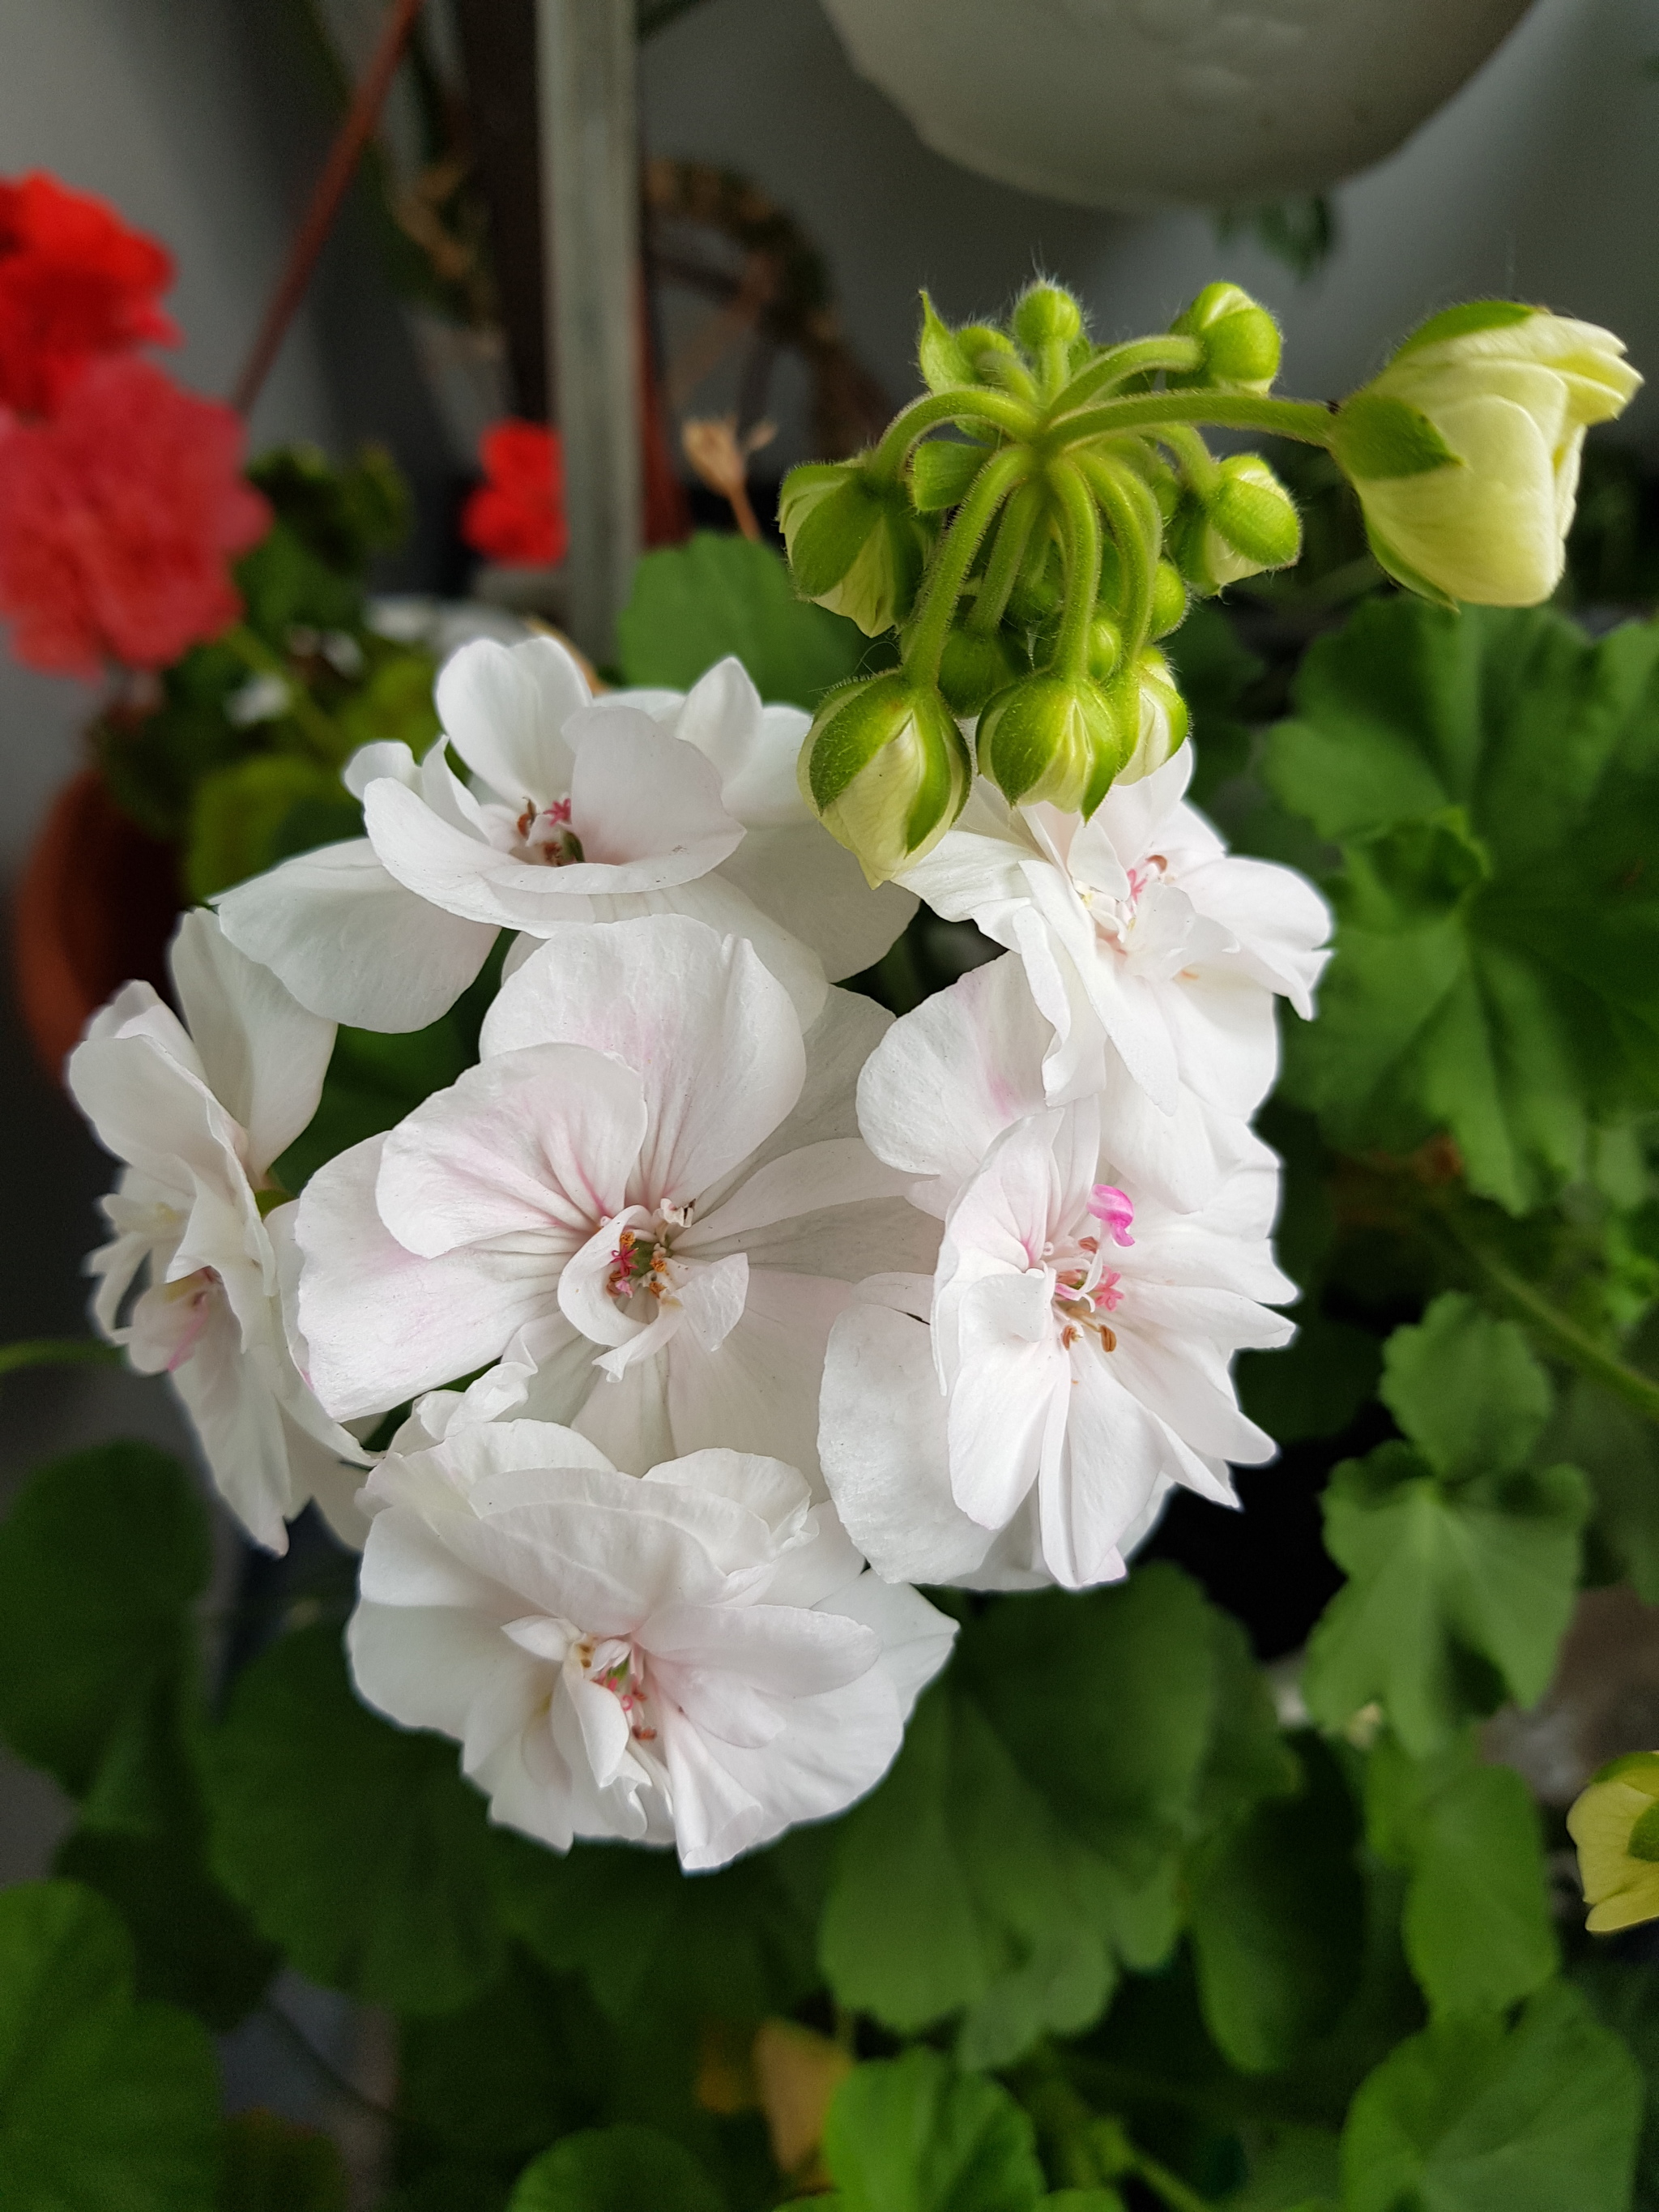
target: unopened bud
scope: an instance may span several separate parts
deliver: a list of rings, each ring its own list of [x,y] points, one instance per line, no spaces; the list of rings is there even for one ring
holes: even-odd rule
[[[1197,589],[1207,594],[1263,570],[1289,566],[1299,556],[1301,524],[1293,501],[1265,461],[1252,454],[1230,456],[1221,463],[1218,485],[1201,501],[1191,499],[1171,534],[1171,547],[1183,576]]]
[[[1164,637],[1180,627],[1188,612],[1188,597],[1186,582],[1176,567],[1168,559],[1160,559],[1155,573],[1151,610],[1151,635],[1155,638]]]
[[[1121,772],[1122,781],[1135,781],[1164,764],[1188,738],[1189,713],[1166,657],[1155,648],[1148,648],[1139,656],[1133,671],[1126,671],[1114,689],[1122,689],[1133,701],[1127,711],[1133,719],[1133,747]]]
[[[1121,659],[1123,647],[1121,629],[1113,617],[1097,607],[1090,620],[1088,647],[1089,672],[1097,682],[1104,683],[1115,673]]]
[[[926,544],[902,488],[876,483],[861,461],[798,465],[785,477],[778,514],[795,586],[801,595],[853,620],[867,635],[879,635],[908,616],[922,568]]]
[[[1082,314],[1077,301],[1069,292],[1054,285],[1039,283],[1030,288],[1016,304],[1012,319],[1013,330],[1023,345],[1032,354],[1038,354],[1046,346],[1058,342],[1068,345],[1082,332]]]
[[[969,719],[980,714],[989,699],[1029,671],[1029,659],[1006,631],[984,632],[954,627],[945,640],[939,672],[939,689],[951,709],[958,715]]]
[[[980,766],[1013,804],[1049,803],[1064,811],[1091,814],[1098,805],[1134,744],[1134,730],[1113,694],[1089,676],[1073,679],[1051,672],[1027,676],[994,697],[981,714],[976,739]]]
[[[833,836],[856,855],[872,886],[896,874],[936,844],[965,804],[972,780],[972,760],[957,724],[941,693],[900,669],[833,690],[821,705],[802,747],[798,770],[801,792]]]
[[[1280,333],[1273,316],[1236,284],[1218,283],[1206,286],[1171,325],[1173,332],[1198,339],[1204,350],[1200,369],[1168,379],[1172,387],[1209,386],[1244,392],[1267,393],[1278,374],[1281,350]]]

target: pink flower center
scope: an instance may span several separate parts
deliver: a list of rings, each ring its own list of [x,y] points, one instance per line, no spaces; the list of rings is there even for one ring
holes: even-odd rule
[[[1133,1246],[1134,1240],[1128,1231],[1134,1217],[1133,1205],[1126,1194],[1117,1188],[1102,1183],[1094,1186],[1086,1209],[1108,1231],[1115,1245],[1126,1249]]]
[[[652,1742],[658,1733],[649,1723],[645,1656],[624,1638],[609,1638],[602,1639],[583,1638],[576,1651],[588,1679],[616,1697],[629,1723],[630,1736],[637,1742]]]
[[[1060,1320],[1062,1346],[1069,1350],[1086,1334],[1093,1336],[1103,1352],[1116,1349],[1117,1336],[1104,1317],[1116,1311],[1124,1297],[1120,1272],[1105,1267],[1101,1237],[1087,1233],[1079,1237],[1070,1253],[1055,1260],[1054,1307]],[[1117,1248],[1131,1248],[1136,1240],[1128,1232],[1135,1214],[1132,1200],[1115,1186],[1096,1184],[1087,1202],[1087,1214],[1100,1223]]]
[[[580,840],[571,826],[571,801],[566,797],[538,810],[527,798],[514,825],[521,857],[546,866],[559,866],[580,863],[584,858]]]

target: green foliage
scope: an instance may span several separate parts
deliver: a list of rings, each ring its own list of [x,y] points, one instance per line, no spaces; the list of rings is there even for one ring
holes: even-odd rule
[[[414,2014],[448,2011],[480,1993],[501,1970],[503,1942],[491,1905],[489,1838],[483,1802],[459,1775],[453,1742],[397,1729],[362,1706],[350,1688],[337,1628],[324,1624],[283,1638],[239,1679],[224,1722],[210,1735],[203,1755],[216,1873],[264,1935],[315,1979]]]
[[[199,2024],[167,2007],[134,2002],[131,1947],[118,1917],[104,1901],[70,1882],[18,1886],[0,1894],[0,2201],[26,2212],[214,2212],[218,2163],[218,2087],[210,2040]]]
[[[675,2142],[647,2128],[621,2126],[570,2136],[534,2162],[522,2175],[510,2201],[509,2212],[727,2212],[717,2188],[696,2160]]]
[[[839,2193],[830,2200],[842,2212],[1032,2212],[1045,2189],[1030,2118],[1000,2087],[981,2077],[957,2073],[935,2051],[917,2047],[895,2060],[861,2065],[848,2076],[833,2099],[824,2131],[823,2158]]]
[[[1204,2018],[1216,2045],[1236,2067],[1248,2074],[1279,2072],[1332,2028],[1351,1999],[1364,1944],[1364,1890],[1356,1859],[1359,1825],[1346,1781],[1329,1751],[1310,1736],[1300,1744],[1301,1789],[1297,1797],[1265,1799],[1200,1849],[1191,1867],[1191,1936]]]
[[[1447,1293],[1432,1305],[1421,1328],[1396,1332],[1385,1352],[1384,1395],[1414,1442],[1389,1443],[1336,1468],[1323,1499],[1327,1546],[1350,1577],[1310,1639],[1304,1687],[1311,1711],[1328,1726],[1343,1727],[1366,1705],[1377,1702],[1408,1752],[1423,1758],[1453,1741],[1467,1718],[1492,1711],[1507,1695],[1529,1705],[1543,1692],[1574,1601],[1589,1486],[1576,1468],[1525,1466],[1550,1407],[1549,1387],[1516,1326],[1482,1316],[1465,1296]]]
[[[343,788],[336,769],[292,753],[261,753],[235,761],[204,775],[195,787],[185,864],[185,891],[191,902],[204,903],[217,893],[314,844],[339,842],[361,834],[361,808]]]
[[[1367,1826],[1372,1848],[1409,1876],[1401,1931],[1412,1969],[1434,2014],[1497,2013],[1541,1987],[1559,1969],[1559,1948],[1550,1912],[1538,1813],[1520,1776],[1510,1769],[1478,1764],[1468,1743],[1419,1763],[1384,1735],[1373,1748],[1366,1768]]]
[[[261,2110],[237,2115],[225,2125],[223,2170],[217,2212],[348,2212],[349,2182],[334,2144],[326,2136],[296,2125]]]
[[[1341,632],[1310,649],[1295,686],[1297,716],[1272,733],[1267,773],[1278,796],[1342,848],[1344,871],[1330,887],[1339,915],[1338,952],[1322,985],[1320,1020],[1291,1034],[1287,1076],[1291,1095],[1317,1109],[1329,1139],[1343,1150],[1407,1152],[1443,1128],[1459,1146],[1471,1188],[1517,1212],[1548,1200],[1586,1165],[1593,1127],[1654,1097],[1659,1063],[1659,631],[1632,624],[1594,644],[1549,611],[1439,611],[1406,598],[1366,605]]]
[[[823,1969],[838,1998],[908,2033],[963,2013],[957,2048],[965,2063],[1007,2064],[1045,2033],[1078,2033],[1101,2014],[1115,1981],[1117,1960],[1147,1968],[1167,1958],[1180,1926],[1182,1861],[1189,1843],[1261,1796],[1294,1788],[1297,1772],[1277,1739],[1271,1708],[1234,1629],[1176,1569],[1152,1565],[1122,1587],[1078,1597],[1043,1593],[991,1610],[964,1629],[951,1678],[921,1702],[890,1778],[842,1823],[819,1940]],[[1062,1717],[1048,1686],[1066,1683]]]
[[[166,1814],[157,1787],[157,1756],[175,1733],[197,1680],[191,1608],[206,1584],[210,1564],[207,1519],[194,1486],[176,1462],[146,1443],[117,1443],[68,1456],[44,1467],[23,1486],[0,1533],[0,1729],[19,1755],[52,1772],[95,1825],[144,1831],[159,1826]]]
[[[684,690],[727,653],[739,658],[764,700],[813,708],[829,688],[883,662],[852,621],[794,597],[787,569],[777,553],[738,537],[698,532],[686,545],[652,551],[638,563],[631,598],[617,620],[621,675],[627,684]]]
[[[1640,2084],[1634,2062],[1620,2039],[1595,2021],[1582,1997],[1558,1984],[1531,1998],[1513,2029],[1495,2017],[1451,2019],[1434,2025],[1391,2053],[1357,2095],[1343,2139],[1343,2212],[1400,2212],[1416,2204],[1455,2212],[1626,2212],[1641,2106]]]
[[[1192,606],[1166,649],[1192,718],[1189,740],[1195,757],[1188,795],[1194,804],[1205,807],[1218,786],[1248,765],[1253,737],[1243,711],[1247,695],[1263,673],[1264,663],[1241,644],[1234,627],[1218,607],[1200,603]]]

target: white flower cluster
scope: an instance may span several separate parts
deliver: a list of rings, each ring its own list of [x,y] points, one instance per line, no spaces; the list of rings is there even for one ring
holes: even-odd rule
[[[853,1802],[886,1771],[916,1695],[946,1658],[955,1626],[908,1585],[1080,1587],[1115,1577],[1175,1482],[1227,1502],[1227,1463],[1265,1460],[1273,1447],[1237,1407],[1229,1357],[1290,1334],[1269,1243],[1279,1168],[1248,1125],[1274,1074],[1276,992],[1308,1013],[1328,916],[1287,870],[1232,857],[1184,799],[1188,754],[1114,789],[1092,821],[1005,805],[988,785],[903,887],[873,892],[799,798],[794,768],[808,718],[762,703],[736,662],[719,665],[689,694],[589,694],[568,655],[544,640],[465,646],[439,679],[444,743],[417,764],[402,746],[370,745],[349,764],[368,836],[291,860],[183,921],[172,954],[179,1020],[145,985],[129,985],[94,1021],[69,1068],[75,1096],[125,1171],[106,1206],[114,1239],[93,1257],[98,1321],[142,1370],[172,1375],[218,1486],[257,1540],[276,1550],[308,1497],[364,1555],[349,1647],[361,1694],[400,1723],[450,1733],[497,1818],[563,1849],[578,1835],[674,1844],[687,1868],[704,1868]],[[431,1024],[477,979],[501,931],[514,932],[472,1067],[387,1132],[340,1152],[289,1200],[270,1166],[314,1115],[338,1022],[389,1033]],[[918,895],[1009,949],[899,1021],[833,981],[871,965],[906,926]]]

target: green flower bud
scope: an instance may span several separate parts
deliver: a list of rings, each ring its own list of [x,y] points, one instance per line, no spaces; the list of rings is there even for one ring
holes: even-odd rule
[[[1659,1753],[1637,1753],[1618,1759],[1600,1771],[1571,1808],[1566,1823],[1577,1850],[1583,1896],[1590,1909],[1586,1925],[1591,1933],[1608,1933],[1659,1917]]]
[[[1185,618],[1189,603],[1187,585],[1178,568],[1168,559],[1160,559],[1155,573],[1151,613],[1151,635],[1158,639],[1178,629]]]
[[[1432,318],[1406,342],[1384,372],[1341,407],[1332,450],[1358,494],[1373,553],[1396,580],[1431,598],[1503,605],[1534,605],[1548,597],[1560,580],[1586,427],[1619,416],[1641,383],[1612,333],[1515,302],[1476,301]]]
[[[825,697],[803,744],[797,772],[802,793],[833,836],[857,856],[872,886],[888,879],[930,849],[945,833],[966,802],[973,775],[971,756],[957,722],[941,694],[900,669],[836,689]]]
[[[788,471],[780,495],[779,515],[795,586],[801,595],[853,620],[868,635],[880,635],[904,618],[909,610],[923,566],[926,542],[902,486],[884,487],[872,482],[861,459],[841,463],[803,465]]]
[[[1021,343],[1032,354],[1039,354],[1044,347],[1057,342],[1069,345],[1082,333],[1082,315],[1078,302],[1069,292],[1051,284],[1037,283],[1030,288],[1016,304],[1012,319],[1012,327]]]
[[[1171,386],[1185,388],[1200,385],[1260,394],[1267,393],[1279,371],[1281,349],[1280,333],[1273,316],[1235,284],[1219,282],[1206,286],[1171,325],[1173,332],[1199,339],[1205,356],[1198,371],[1168,378]]]
[[[1103,683],[1114,674],[1121,659],[1123,647],[1121,629],[1112,616],[1103,609],[1097,607],[1090,622],[1088,653],[1090,674],[1098,683]]]
[[[1047,802],[1067,811],[1093,812],[1133,747],[1135,730],[1118,700],[1091,678],[1072,679],[1048,671],[1026,677],[997,695],[981,715],[977,736],[979,765],[1013,804]]]
[[[971,386],[975,380],[973,368],[957,337],[939,316],[926,289],[921,292],[922,323],[918,343],[918,364],[925,384],[934,393],[962,386]]]
[[[1002,629],[988,634],[955,627],[947,635],[940,664],[939,689],[954,714],[968,719],[979,714],[992,696],[1030,671],[1030,661],[1013,638]]]
[[[1206,594],[1263,570],[1291,565],[1300,555],[1301,526],[1295,505],[1267,463],[1255,455],[1230,456],[1220,463],[1218,483],[1202,500],[1189,498],[1171,534],[1171,548],[1182,574],[1196,589]]]
[[[1125,780],[1136,781],[1165,763],[1186,740],[1189,726],[1189,713],[1166,656],[1153,647],[1141,653],[1133,670],[1126,672],[1117,681],[1133,699],[1128,712],[1133,717],[1134,744],[1122,771]]]

